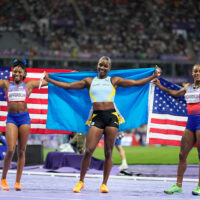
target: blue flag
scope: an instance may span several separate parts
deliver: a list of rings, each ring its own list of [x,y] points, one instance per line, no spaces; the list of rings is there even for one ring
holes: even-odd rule
[[[46,129],[62,130],[85,133],[87,133],[89,126],[84,124],[88,118],[90,110],[92,106],[89,95],[89,92],[87,88],[79,90],[69,89],[68,90],[52,85],[54,84],[48,83],[48,104],[47,125]],[[119,126],[119,131],[123,131],[138,127],[142,124],[147,124],[148,118],[148,103],[149,83],[142,86],[125,87],[118,87],[116,93],[115,99],[115,103],[119,111],[125,120],[125,122]],[[109,77],[118,76],[127,79],[131,79],[136,80],[144,78],[149,76],[154,73],[155,68],[144,68],[142,69],[114,70],[109,71]],[[69,73],[58,73],[50,74],[50,78],[60,81],[65,82],[72,82],[81,80],[87,77],[93,77],[97,76],[97,72],[73,72]]]

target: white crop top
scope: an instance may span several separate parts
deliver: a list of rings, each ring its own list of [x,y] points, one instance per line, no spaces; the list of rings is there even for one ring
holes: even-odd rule
[[[199,103],[200,101],[200,87],[195,89],[193,88],[194,86],[194,84],[193,84],[189,86],[185,95],[185,99],[187,103]]]
[[[114,99],[116,91],[111,82],[111,77],[107,76],[109,77],[103,78],[105,79],[100,79],[97,77],[94,78],[92,82],[89,90],[90,98],[92,103],[97,102],[114,102]]]
[[[28,98],[28,94],[25,83],[23,81],[20,85],[16,85],[14,82],[10,82],[7,93],[7,101],[10,102],[27,102]]]

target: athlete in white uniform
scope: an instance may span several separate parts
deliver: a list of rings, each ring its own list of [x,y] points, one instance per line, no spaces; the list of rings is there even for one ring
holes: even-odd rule
[[[112,166],[112,153],[118,131],[119,122],[120,118],[116,111],[114,103],[115,91],[119,86],[124,87],[139,86],[147,83],[160,75],[161,70],[158,67],[155,71],[154,74],[148,77],[143,79],[137,80],[124,79],[120,77],[113,77],[111,78],[107,75],[111,68],[111,61],[109,57],[104,56],[99,59],[97,67],[98,76],[94,78],[90,77],[84,79],[76,82],[71,83],[61,82],[51,79],[50,79],[48,75],[45,76],[45,80],[53,84],[62,88],[69,89],[79,89],[88,88],[93,108],[93,114],[91,119],[90,128],[87,135],[86,144],[86,149],[81,163],[80,180],[76,185],[73,191],[76,192],[80,192],[83,187],[84,189],[84,178],[87,171],[89,167],[92,155],[97,145],[103,134],[104,134],[104,149],[105,157],[103,179],[102,185],[100,187],[100,192],[105,193],[109,193],[107,186],[106,186]]]
[[[25,152],[28,138],[30,131],[30,119],[27,106],[27,100],[33,89],[39,87],[40,81],[35,81],[31,80],[26,82],[23,81],[26,77],[26,71],[25,62],[15,59],[13,65],[13,69],[12,73],[13,83],[8,80],[0,80],[0,88],[3,88],[7,97],[8,107],[8,112],[6,124],[6,132],[7,152],[4,158],[4,163],[2,175],[0,183],[1,189],[7,191],[10,189],[8,185],[6,180],[7,174],[13,155],[15,151],[16,144],[18,141],[18,148],[17,152],[18,156],[17,165],[17,171],[15,184],[14,186],[15,190],[22,190],[22,186],[20,183],[22,173],[25,161]],[[42,86],[48,85],[46,81],[43,81]]]
[[[20,102],[27,103],[29,95],[28,96],[28,91],[27,91],[25,82],[22,82],[22,83],[18,85],[13,82],[10,82],[7,92],[6,96],[7,98],[7,102],[9,103],[16,102]],[[16,125],[18,127],[22,126],[20,125],[29,124],[30,126],[30,119],[29,114],[27,111],[25,112],[16,113],[8,112],[7,117],[6,124],[12,123]]]

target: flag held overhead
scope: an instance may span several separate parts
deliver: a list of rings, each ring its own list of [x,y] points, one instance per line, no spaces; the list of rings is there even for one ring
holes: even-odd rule
[[[84,123],[87,121],[90,110],[92,105],[90,101],[88,89],[77,90],[71,89],[67,90],[53,85],[49,83],[48,115],[47,116],[47,129],[66,130],[76,132],[87,133],[89,127]],[[127,130],[138,127],[142,124],[147,124],[148,114],[148,101],[149,83],[142,86],[136,86],[124,88],[125,87],[119,87],[116,92],[115,103],[119,111],[122,115],[125,120],[125,123],[119,126],[119,131]],[[144,78],[149,76],[153,74],[156,68],[144,68],[142,69],[114,70],[109,71],[109,76],[119,76],[123,78],[131,79],[136,80]],[[78,72],[74,73],[66,73],[50,74],[50,78],[60,81],[65,82],[71,82],[78,81],[87,77],[93,77],[97,76],[97,72]]]

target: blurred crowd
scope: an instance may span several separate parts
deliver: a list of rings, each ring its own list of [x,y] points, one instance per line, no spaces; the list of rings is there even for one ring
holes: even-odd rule
[[[92,56],[106,54],[117,58],[152,59],[168,59],[174,56],[182,57],[186,59],[191,59],[200,56],[200,20],[198,16],[200,8],[200,2],[193,0],[189,1],[185,0],[154,0],[150,1],[140,0],[136,1],[130,0],[106,0],[102,1],[96,0],[91,1],[89,0],[43,0],[39,1],[35,0],[22,0],[16,1],[0,0],[0,37],[7,32],[16,32],[20,37],[20,43],[25,45],[27,51],[32,51],[32,55],[36,55],[42,50],[59,51],[61,56],[63,52],[67,52],[69,56]]]
[[[44,148],[50,148],[54,149],[65,148],[69,148],[67,145],[63,147],[63,144],[69,144],[73,147],[73,151],[81,153],[84,149],[85,140],[86,134],[72,132],[72,134],[65,134],[67,135],[59,134],[52,134],[48,135],[44,134],[45,135],[39,134],[31,134],[29,138],[28,143],[30,145],[38,144],[42,144]],[[141,125],[140,127],[131,129],[123,132],[124,134],[122,138],[122,146],[136,146],[138,145],[145,146],[147,145],[146,141],[147,125]]]

